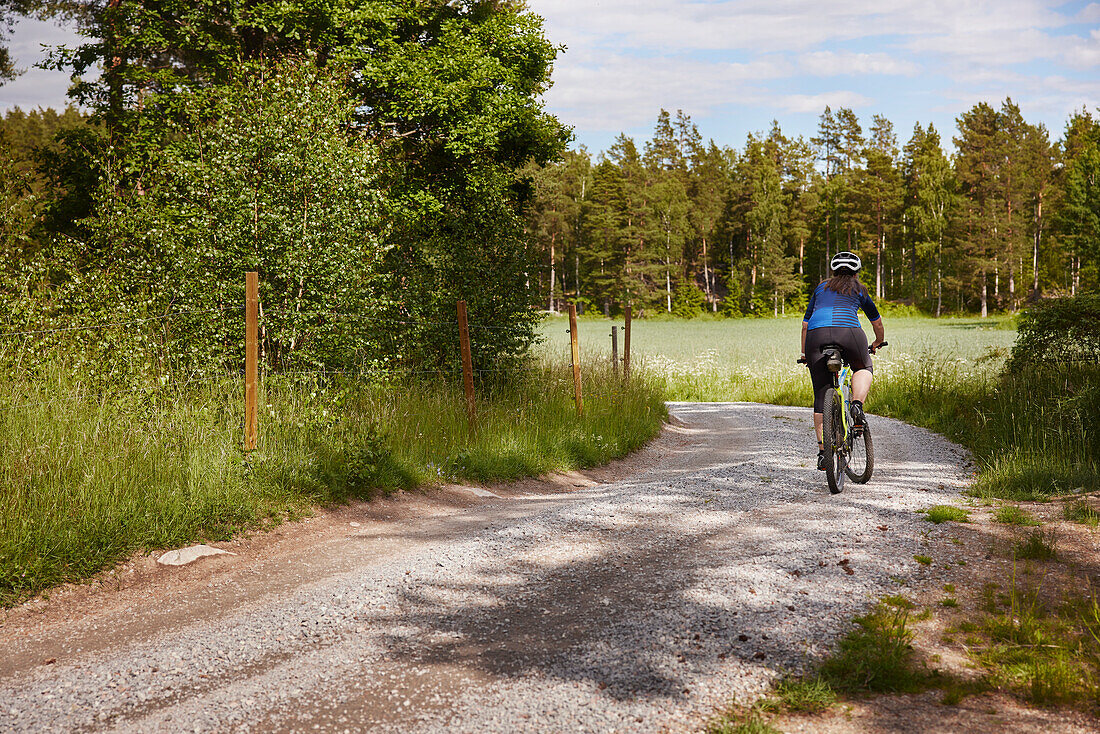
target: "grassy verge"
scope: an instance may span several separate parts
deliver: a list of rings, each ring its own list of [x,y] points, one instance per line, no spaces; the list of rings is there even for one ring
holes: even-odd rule
[[[301,515],[318,503],[338,502],[402,488],[454,480],[498,480],[599,464],[637,449],[657,433],[666,414],[659,390],[638,371],[628,385],[595,368],[586,371],[584,417],[575,416],[570,372],[564,368],[544,365],[479,391],[477,430],[469,430],[460,387],[434,382],[376,385],[269,377],[262,387],[260,449],[247,455],[241,451],[242,417],[240,378],[197,385],[185,391],[153,390],[112,394],[94,390],[59,368],[31,381],[0,386],[0,603],[9,604],[52,585],[85,578],[137,550],[170,547],[195,541],[224,539],[238,531]]]
[[[771,694],[749,707],[735,707],[710,723],[708,734],[730,734],[746,732],[778,732],[770,722],[771,716],[782,713],[814,714],[828,709],[842,696],[856,696],[874,693],[910,693],[947,685],[951,682],[941,674],[929,670],[917,661],[911,644],[913,637],[911,626],[913,603],[900,596],[883,598],[868,614],[855,619],[856,627],[840,641],[834,653],[806,675],[786,678],[777,683]]]
[[[1054,495],[1094,489],[1100,484],[1100,369],[1093,365],[1052,367],[1021,374],[1005,374],[995,365],[965,367],[941,358],[928,357],[878,375],[869,404],[871,410],[938,431],[970,449],[980,464],[974,492],[980,495],[1018,501],[1044,499]]]

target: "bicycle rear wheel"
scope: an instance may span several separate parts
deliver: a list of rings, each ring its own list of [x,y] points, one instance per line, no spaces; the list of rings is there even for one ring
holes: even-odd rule
[[[846,471],[846,449],[844,437],[844,428],[841,412],[843,408],[841,395],[835,388],[828,388],[824,395],[823,418],[823,439],[826,462],[826,474],[829,488],[831,493],[836,494],[842,491],[845,483]]]
[[[853,481],[860,484],[864,484],[871,478],[874,466],[874,450],[870,431],[865,419],[865,425],[861,436],[853,436],[851,440],[851,446],[845,471],[848,477]]]

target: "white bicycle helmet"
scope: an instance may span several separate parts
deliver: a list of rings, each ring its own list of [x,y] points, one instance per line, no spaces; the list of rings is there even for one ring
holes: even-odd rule
[[[835,272],[841,269],[845,269],[854,274],[860,271],[862,264],[858,255],[848,251],[843,251],[838,253],[830,260],[830,269]]]

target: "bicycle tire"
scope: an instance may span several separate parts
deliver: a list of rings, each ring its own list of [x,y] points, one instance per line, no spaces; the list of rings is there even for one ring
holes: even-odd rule
[[[852,444],[848,462],[845,468],[845,472],[852,481],[861,484],[866,484],[872,476],[874,465],[874,452],[873,443],[869,426],[866,421],[861,437],[852,437]]]
[[[831,493],[836,494],[842,492],[845,483],[846,471],[845,450],[841,412],[842,408],[842,398],[837,390],[830,387],[825,392],[823,414],[823,439],[826,462],[826,473],[828,485]]]

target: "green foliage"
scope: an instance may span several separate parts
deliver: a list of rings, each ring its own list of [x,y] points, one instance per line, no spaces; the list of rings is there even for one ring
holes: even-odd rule
[[[237,263],[268,248],[259,238],[244,248],[251,206],[253,234],[283,238],[294,230],[303,233],[302,252],[314,251],[326,237],[335,241],[294,273],[300,259],[270,258],[266,274],[281,313],[317,304],[311,286],[333,286],[344,323],[287,315],[267,353],[271,365],[388,363],[447,371],[457,366],[456,300],[466,300],[480,331],[473,358],[480,371],[516,363],[533,337],[535,291],[526,286],[532,268],[521,238],[520,211],[530,198],[530,182],[516,171],[530,162],[544,163],[562,153],[569,132],[540,103],[557,49],[543,37],[541,20],[517,3],[382,0],[365,4],[260,2],[228,5],[209,1],[150,3],[122,0],[105,8],[71,7],[88,42],[78,48],[57,50],[51,63],[81,76],[72,93],[104,123],[106,152],[96,157],[96,140],[68,140],[50,166],[55,179],[73,191],[93,179],[106,159],[95,215],[83,219],[78,200],[64,199],[49,211],[48,226],[86,243],[89,259],[101,263],[126,247],[124,262],[145,258],[147,267],[133,278],[100,275],[96,288],[129,297],[135,289],[156,290],[148,276],[173,266],[182,244],[234,248]],[[325,80],[319,92],[275,93],[276,79],[294,67],[300,81]],[[386,333],[362,334],[364,301],[390,321]],[[85,263],[67,263],[50,280],[83,279]],[[343,257],[344,273],[330,272],[332,284],[316,274]],[[211,145],[238,141],[248,144],[240,155]],[[49,257],[57,259],[80,249],[63,243]],[[302,297],[284,286],[297,278],[306,280]],[[222,288],[223,302],[237,304],[239,294]],[[149,297],[179,304],[177,292]],[[309,106],[327,95],[331,110]],[[217,242],[224,217],[228,242]],[[354,189],[361,206],[346,206]],[[325,155],[334,163],[323,181]],[[234,183],[245,184],[234,203]],[[276,144],[269,155],[260,143]]]
[[[676,317],[689,318],[700,315],[706,311],[707,304],[704,293],[696,286],[690,283],[682,283],[676,287],[673,293],[673,302],[672,312]]]
[[[735,272],[731,274],[726,283],[727,289],[726,295],[719,308],[719,313],[727,317],[739,317],[743,315],[743,311],[742,304],[744,296],[744,291],[742,279],[738,273]]]
[[[913,556],[914,560],[923,566],[928,566],[932,564],[933,560],[930,556],[917,554]]]
[[[122,162],[111,159],[87,246],[57,247],[45,264],[65,277],[46,303],[45,322],[77,318],[105,322],[145,319],[157,314],[184,313],[147,328],[128,329],[117,335],[101,330],[73,333],[87,366],[119,375],[157,371],[190,374],[230,369],[243,362],[243,273],[259,270],[264,324],[261,352],[271,367],[355,369],[385,356],[367,348],[380,329],[364,319],[383,310],[386,300],[375,273],[384,251],[377,235],[381,222],[378,152],[374,144],[345,134],[354,110],[338,76],[317,72],[310,63],[290,62],[273,67],[247,67],[236,85],[196,94],[186,102],[190,116],[144,178],[149,189],[145,194],[120,188],[117,173]]]
[[[920,511],[924,515],[928,521],[938,524],[946,522],[956,522],[965,523],[970,521],[969,514],[964,508],[951,505],[937,505]]]
[[[1030,532],[1027,537],[1014,545],[1013,552],[1015,558],[1033,560],[1049,561],[1057,559],[1056,536],[1053,530],[1045,531],[1041,529],[1037,529]]]
[[[1039,304],[1025,311],[1019,321],[1018,336],[1007,368],[1014,371],[1058,366],[1066,362],[1089,362],[1100,365],[1100,294],[1081,294],[1076,296],[1054,299]],[[1090,399],[1100,400],[1100,392],[1094,392]]]
[[[999,523],[1006,524],[1024,526],[1038,526],[1039,522],[1031,513],[1021,508],[1014,505],[1002,505],[995,510],[994,515],[994,520]]]

